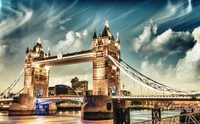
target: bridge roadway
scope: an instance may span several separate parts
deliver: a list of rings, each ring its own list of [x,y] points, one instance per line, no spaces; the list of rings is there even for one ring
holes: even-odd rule
[[[183,96],[171,96],[161,95],[159,96],[119,96],[121,97],[117,96],[112,96],[112,99],[115,100],[151,100],[164,101],[168,100],[173,101],[200,101],[200,97]],[[83,97],[81,96],[55,96],[53,97],[43,97],[37,98],[37,100],[42,101],[47,101],[56,100],[60,101],[64,100],[68,100],[81,101],[79,102],[83,101]],[[10,102],[14,100],[11,98],[7,99],[0,99],[0,102]],[[93,99],[92,96],[88,96],[90,97],[87,97],[87,99]]]
[[[165,101],[167,100],[172,101],[200,101],[200,97],[184,96],[169,96],[165,95],[155,96],[146,96],[142,95],[144,96],[122,96],[124,97],[113,96],[112,99],[128,100],[148,100],[152,101],[150,100]]]
[[[91,62],[93,58],[93,55],[92,50],[87,50],[78,52],[63,54],[63,55],[61,54],[56,56],[52,56],[47,58],[36,58],[34,63],[33,61],[33,64],[45,64],[45,66],[57,66],[69,64],[73,64],[87,62]]]

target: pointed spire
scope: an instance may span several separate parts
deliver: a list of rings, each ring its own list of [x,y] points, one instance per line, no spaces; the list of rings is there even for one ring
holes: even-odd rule
[[[120,43],[119,32],[117,32],[117,37],[116,42],[119,43]]]
[[[36,44],[34,43],[33,51],[36,51]]]
[[[27,53],[29,53],[29,47],[27,46],[26,54]]]
[[[115,42],[114,41],[114,36],[112,35],[111,37],[111,41]]]
[[[50,47],[48,47],[48,57],[50,57],[51,56],[50,51]]]
[[[40,38],[38,38],[37,43],[41,44],[41,42]]]
[[[109,27],[108,21],[106,19],[106,23],[105,26],[108,27]]]
[[[106,21],[105,27],[102,33],[102,37],[107,36],[109,36],[111,39],[111,34],[109,28],[108,21]]]
[[[93,39],[97,39],[96,31],[96,27],[94,30],[94,34]]]

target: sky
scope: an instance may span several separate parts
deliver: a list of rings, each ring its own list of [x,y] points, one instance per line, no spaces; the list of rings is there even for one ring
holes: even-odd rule
[[[27,46],[32,49],[38,38],[40,38],[45,53],[50,46],[51,55],[55,55],[59,52],[67,53],[91,49],[93,33],[95,28],[98,34],[102,34],[106,21],[108,21],[110,30],[115,38],[118,31],[121,43],[121,59],[143,74],[161,83],[172,87],[176,89],[187,91],[200,91],[200,19],[199,15],[200,7],[200,1],[194,0],[118,0],[113,0],[109,1],[103,0],[28,0],[0,0],[0,86],[0,91],[2,91],[10,85],[16,78],[24,67],[25,53]],[[70,80],[76,76],[81,80],[89,80],[89,89],[92,89],[92,63],[82,63],[84,64],[69,65],[51,68],[50,79],[49,85],[53,86],[57,84],[66,84],[71,86]],[[130,81],[126,81],[126,76],[121,76],[124,80],[125,89],[130,90],[133,85]],[[15,92],[22,88],[24,79],[22,78],[13,90]]]

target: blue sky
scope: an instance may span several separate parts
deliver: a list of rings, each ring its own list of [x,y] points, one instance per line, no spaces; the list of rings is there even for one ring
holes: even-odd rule
[[[111,33],[116,37],[116,33],[119,31],[121,43],[121,58],[132,66],[132,67],[153,79],[166,85],[169,85],[177,89],[184,90],[200,90],[200,74],[199,76],[200,66],[200,20],[198,12],[200,11],[200,1],[194,0],[164,0],[160,1],[156,0],[127,0],[123,1],[117,0],[106,1],[102,0],[97,1],[87,0],[41,0],[0,0],[0,82],[2,90],[13,82],[24,66],[25,52],[27,46],[32,48],[34,43],[40,38],[45,52],[50,47],[52,55],[56,55],[59,51],[65,53],[91,49],[91,45],[94,28],[96,28],[98,34],[102,33],[106,20],[108,21]],[[81,80],[88,80],[90,84],[90,89],[92,86],[92,63],[82,64],[51,68],[50,85],[61,84],[66,84],[70,85],[70,79],[76,76]],[[14,90],[18,90],[23,84],[23,79],[21,82]],[[125,88],[132,84],[125,82]]]

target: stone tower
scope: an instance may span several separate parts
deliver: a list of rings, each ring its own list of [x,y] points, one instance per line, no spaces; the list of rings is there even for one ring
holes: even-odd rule
[[[40,64],[34,64],[35,61],[48,57],[50,57],[50,52],[49,50],[47,54],[44,54],[44,51],[42,47],[40,39],[39,38],[36,44],[34,44],[33,50],[29,49],[29,47],[28,46],[26,52],[25,67],[24,84],[24,94],[26,94],[31,97],[37,97],[41,96],[46,97],[48,96],[48,92],[49,78],[49,72],[50,72],[49,68],[44,65]]]
[[[93,60],[93,95],[116,95],[119,93],[120,89],[120,72],[118,68],[109,60],[108,55],[110,55],[118,61],[120,61],[120,45],[119,34],[117,33],[116,43],[114,40],[114,38],[109,29],[109,26],[107,21],[102,34],[96,35],[96,30],[94,30],[93,43],[92,42]]]

